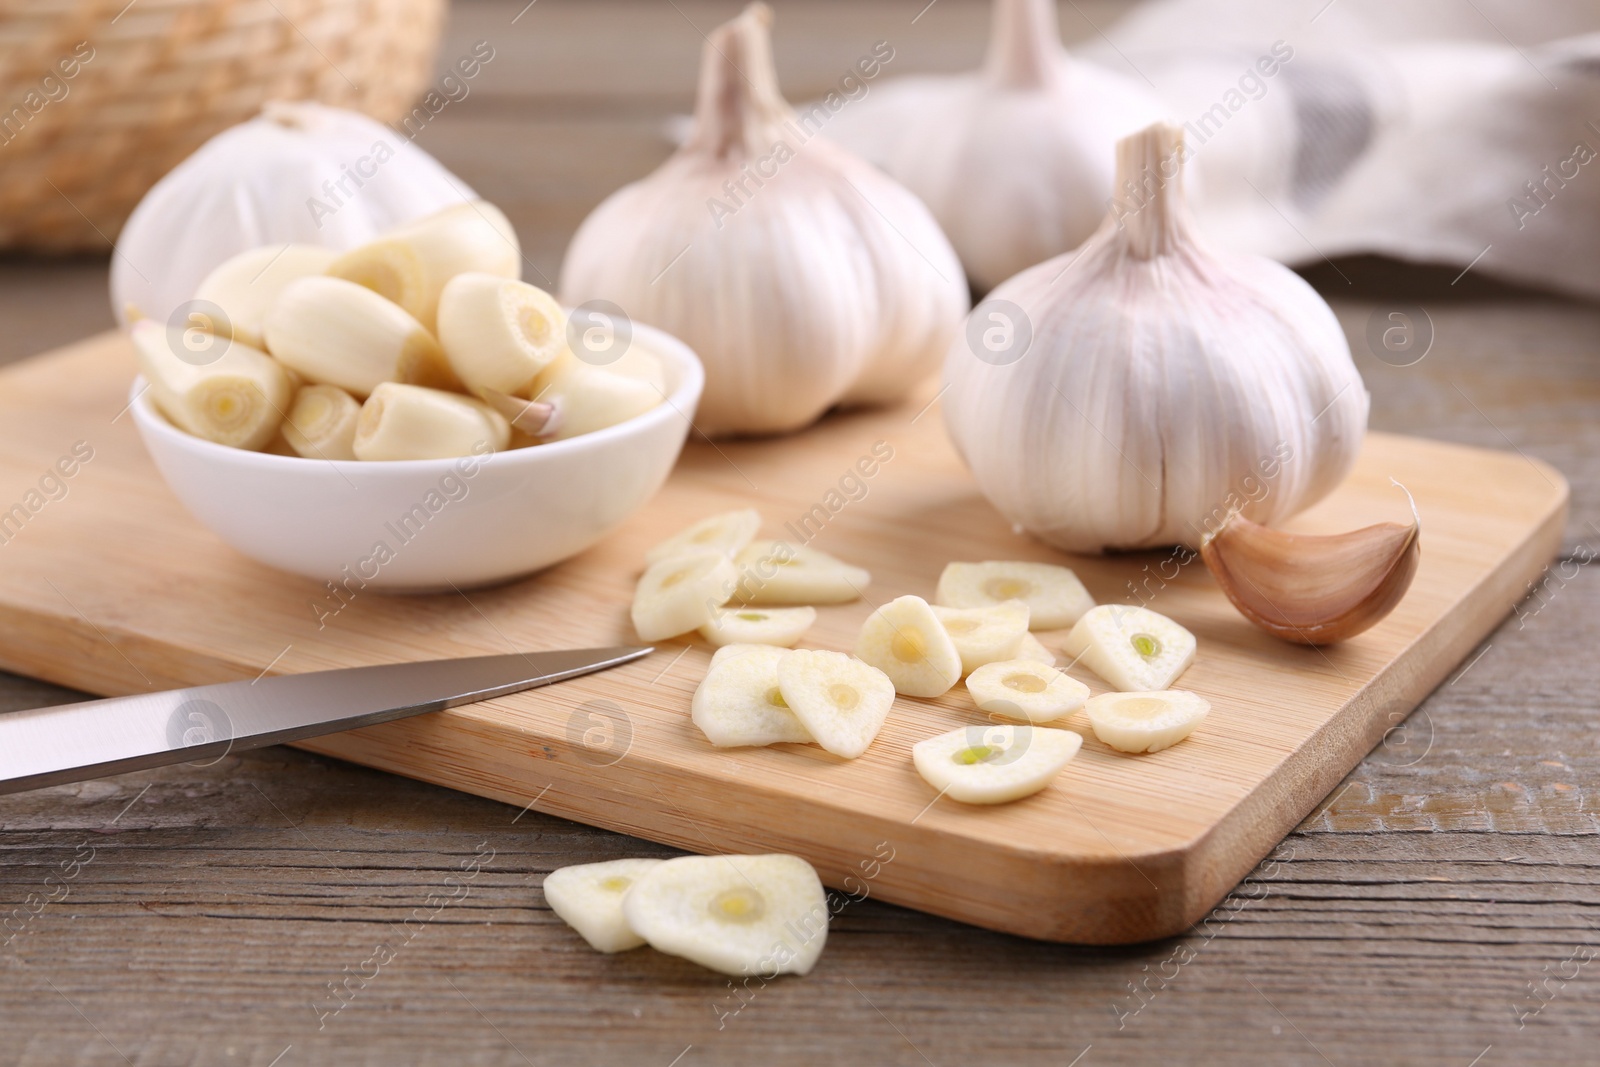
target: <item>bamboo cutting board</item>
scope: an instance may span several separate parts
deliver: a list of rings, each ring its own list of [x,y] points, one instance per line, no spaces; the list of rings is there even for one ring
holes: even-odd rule
[[[1095,741],[1080,713],[1065,724],[1087,735],[1081,754],[1045,792],[1001,808],[969,808],[941,798],[913,772],[908,753],[915,740],[983,719],[960,686],[935,702],[902,698],[866,756],[844,762],[811,745],[717,751],[688,722],[689,699],[710,658],[704,644],[669,640],[645,660],[555,687],[305,743],[312,750],[701,852],[793,851],[814,862],[829,885],[996,929],[1052,940],[1112,944],[1172,935],[1200,918],[1505,617],[1558,548],[1566,510],[1567,484],[1551,467],[1516,455],[1373,433],[1350,480],[1291,527],[1324,533],[1406,516],[1393,476],[1413,492],[1423,520],[1422,560],[1413,589],[1391,617],[1349,643],[1322,650],[1287,646],[1255,630],[1231,609],[1198,561],[1177,569],[1163,552],[1099,559],[1067,558],[1013,532],[983,500],[946,441],[937,409],[905,408],[833,418],[803,435],[774,441],[690,445],[664,492],[614,535],[578,558],[527,580],[494,589],[413,598],[361,593],[339,607],[318,584],[273,572],[238,555],[191,519],[161,482],[122,409],[134,365],[121,338],[107,334],[0,372],[0,514],[21,502],[27,519],[0,527],[0,666],[105,695],[343,666],[503,651],[632,643],[626,609],[647,546],[714,510],[757,506],[769,537],[796,537],[872,570],[869,602],[823,608],[806,646],[847,650],[872,605],[909,592],[930,597],[945,561],[1018,558],[1069,562],[1100,602],[1144,601],[1197,633],[1199,658],[1178,684],[1210,699],[1214,711],[1189,741],[1153,756],[1126,757]],[[46,474],[76,447],[93,453],[59,481]],[[1065,632],[1038,635],[1057,653]],[[1104,683],[1073,667],[1098,693]]]

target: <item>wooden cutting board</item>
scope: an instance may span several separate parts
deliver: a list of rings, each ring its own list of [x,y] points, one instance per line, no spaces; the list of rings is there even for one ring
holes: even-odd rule
[[[690,445],[666,489],[615,535],[571,562],[510,586],[420,598],[360,593],[342,607],[318,584],[271,571],[238,555],[191,519],[161,482],[122,409],[134,365],[123,341],[107,334],[0,372],[0,512],[22,503],[27,519],[0,527],[0,665],[104,695],[343,666],[530,649],[631,643],[627,607],[646,547],[711,511],[756,506],[771,537],[798,537],[873,571],[869,602],[823,608],[807,646],[847,650],[871,606],[907,592],[930,597],[945,561],[1013,558],[1070,562],[1100,602],[1144,600],[1198,634],[1199,658],[1179,683],[1210,699],[1214,710],[1191,740],[1154,756],[1122,756],[1095,740],[1079,714],[1065,724],[1087,735],[1081,754],[1046,791],[1006,807],[973,809],[936,796],[909,763],[914,741],[982,718],[960,686],[934,702],[902,698],[866,756],[844,762],[811,745],[717,751],[689,723],[690,698],[710,659],[704,644],[670,640],[644,661],[544,690],[305,743],[307,749],[697,851],[789,851],[811,859],[829,885],[1000,930],[1062,942],[1123,943],[1174,934],[1203,916],[1506,616],[1558,548],[1566,510],[1567,484],[1554,469],[1521,456],[1373,433],[1354,473],[1339,492],[1290,524],[1307,532],[1333,532],[1407,514],[1391,475],[1413,492],[1423,521],[1422,560],[1413,588],[1393,616],[1347,644],[1322,650],[1287,646],[1253,629],[1228,605],[1198,561],[1175,570],[1165,553],[1069,559],[1013,532],[985,502],[948,445],[931,391],[905,408],[835,418],[786,440]],[[94,454],[59,483],[44,476],[75,446]],[[851,477],[862,458],[877,458],[871,478]],[[1100,693],[1104,683],[1077,667],[1072,672]],[[1058,652],[1065,634],[1039,635]]]

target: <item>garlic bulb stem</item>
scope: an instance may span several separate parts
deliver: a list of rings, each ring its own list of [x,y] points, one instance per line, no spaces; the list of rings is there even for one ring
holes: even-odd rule
[[[1059,22],[1054,0],[994,0],[992,7],[991,32],[985,60],[984,75],[995,86],[1010,89],[1040,89],[1053,84],[1061,77]]]
[[[771,8],[764,3],[753,3],[735,18],[711,31],[704,46],[698,86],[694,128],[686,146],[724,159],[741,151],[751,156],[763,153],[779,140],[783,126],[794,114],[780,93],[770,47]]]
[[[1133,199],[1133,209],[1118,219],[1125,231],[1126,250],[1134,258],[1145,260],[1173,253],[1188,236],[1188,216],[1182,182],[1182,161],[1185,154],[1183,132],[1179,127],[1165,123],[1158,123],[1118,142],[1116,188]]]

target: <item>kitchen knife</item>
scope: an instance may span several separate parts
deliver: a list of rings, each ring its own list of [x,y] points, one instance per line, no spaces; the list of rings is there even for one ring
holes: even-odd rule
[[[242,750],[352,729],[462,705],[566,680],[636,660],[654,650],[647,647],[608,648],[521,653],[360,667],[284,675],[11,712],[0,714],[0,794],[117,774],[136,769],[211,758]]]

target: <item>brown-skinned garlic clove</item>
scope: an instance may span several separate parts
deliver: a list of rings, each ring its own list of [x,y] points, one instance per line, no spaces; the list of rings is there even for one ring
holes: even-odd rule
[[[1419,524],[1382,523],[1335,535],[1305,535],[1272,529],[1235,514],[1219,531],[1202,543],[1201,556],[1229,600],[1252,622],[1273,635],[1290,642],[1309,645],[1331,644],[1355,636],[1381,620],[1398,604],[1414,579],[1420,555]]]

